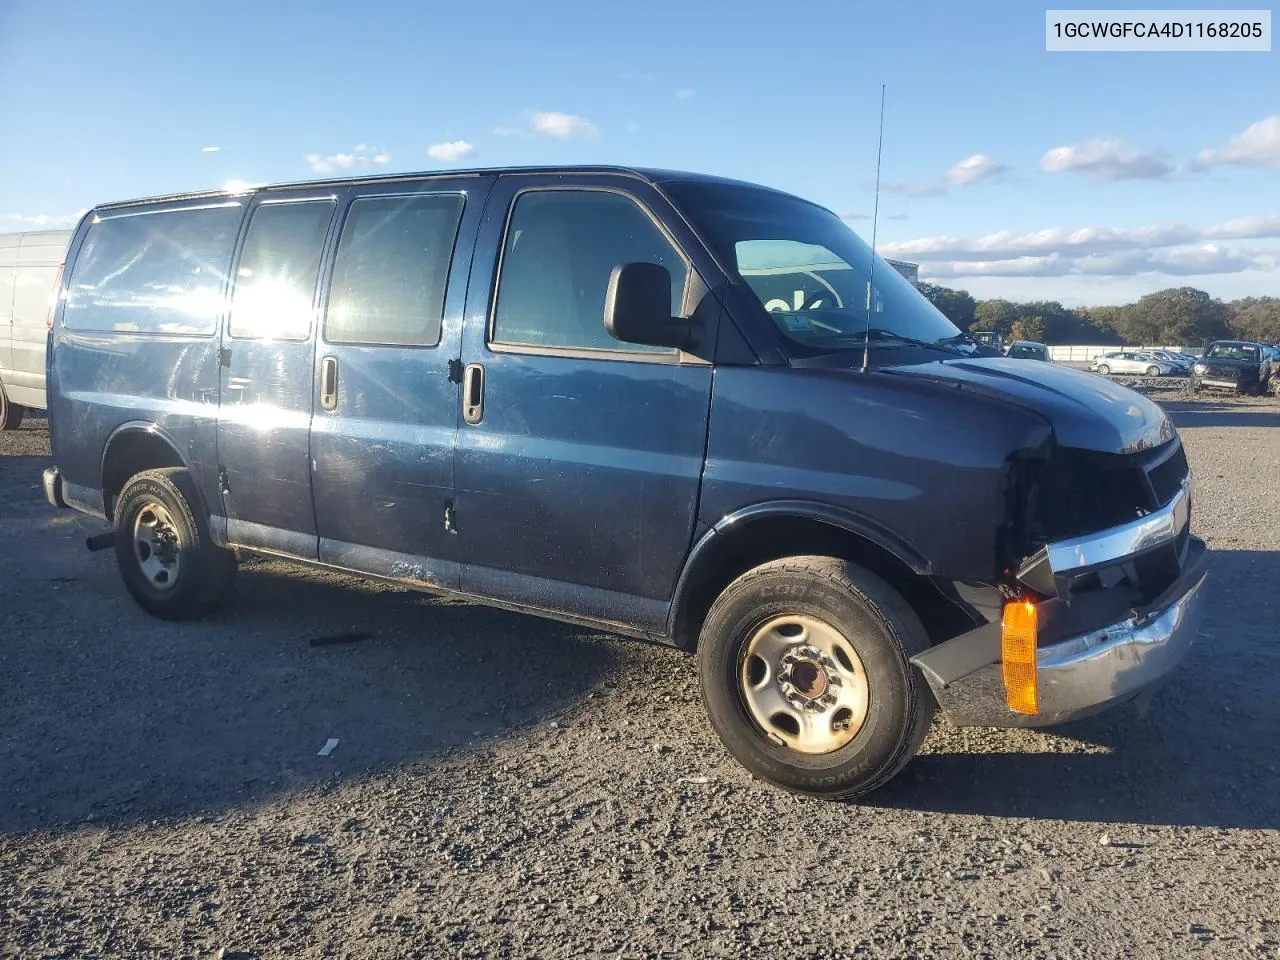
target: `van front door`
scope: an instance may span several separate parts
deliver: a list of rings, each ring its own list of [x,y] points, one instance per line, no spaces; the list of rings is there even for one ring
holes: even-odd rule
[[[685,315],[702,286],[676,239],[654,214],[679,228],[678,219],[655,189],[633,178],[598,176],[577,187],[553,177],[502,177],[490,201],[477,250],[477,273],[499,261],[496,292],[491,296],[488,283],[472,282],[463,352],[465,370],[456,462],[457,526],[465,592],[534,608],[659,630],[694,529],[705,444],[712,373],[710,364],[674,350],[641,347],[613,340],[603,325],[603,304],[611,270],[619,263],[642,261],[662,264],[672,276],[672,315]]]
[[[309,440],[312,413],[317,293],[321,264],[337,206],[335,192],[311,190],[292,193],[267,193],[258,198],[250,212],[234,270],[231,306],[221,345],[217,460],[228,542],[314,560],[317,556],[317,533],[312,499]]]
[[[319,538],[319,558],[324,562],[425,586],[458,589],[459,579],[453,521],[454,447],[459,415],[459,359],[463,312],[476,231],[493,177],[468,177],[350,187],[346,193],[317,355],[315,415],[312,424],[313,491]]]

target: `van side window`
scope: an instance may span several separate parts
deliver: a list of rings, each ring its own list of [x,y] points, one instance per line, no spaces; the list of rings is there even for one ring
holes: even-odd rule
[[[464,205],[464,196],[457,194],[364,197],[354,200],[347,213],[336,256],[324,331],[327,342],[417,346],[434,346],[439,343],[445,296],[453,250]]]
[[[679,315],[688,274],[687,263],[649,215],[634,201],[622,195],[603,191],[548,190],[527,192],[518,196],[507,228],[492,333],[493,342],[513,345],[670,354],[674,350],[623,343],[612,338],[603,324],[604,303],[609,276],[616,265],[629,262],[651,262],[667,267],[672,279],[672,316]]]
[[[261,204],[252,215],[236,271],[229,330],[232,337],[244,339],[304,340],[309,337],[316,284],[324,245],[336,203],[332,199]]]
[[[207,206],[176,208],[148,212],[106,213],[92,222],[73,266],[67,288],[63,322],[68,329],[195,335],[213,335],[222,312],[225,283],[244,207],[237,202]]]

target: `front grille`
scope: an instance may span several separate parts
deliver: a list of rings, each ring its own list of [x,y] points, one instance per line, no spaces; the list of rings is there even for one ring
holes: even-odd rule
[[[1204,376],[1215,379],[1235,381],[1238,377],[1240,372],[1238,368],[1233,367],[1213,366],[1211,365],[1206,367]]]
[[[1172,453],[1147,467],[1147,476],[1152,488],[1157,506],[1161,506],[1169,502],[1180,490],[1189,471],[1185,453],[1179,440],[1174,439],[1175,448]]]

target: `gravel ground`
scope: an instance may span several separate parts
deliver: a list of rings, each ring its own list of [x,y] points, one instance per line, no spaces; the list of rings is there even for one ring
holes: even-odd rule
[[[858,805],[797,799],[753,780],[725,754],[700,713],[692,658],[671,650],[275,563],[245,565],[232,609],[209,622],[179,626],[149,619],[126,597],[109,554],[87,554],[81,542],[99,523],[43,505],[38,472],[48,463],[47,432],[39,420],[0,441],[0,955],[20,957],[804,957],[1280,957],[1280,601],[1280,405],[1273,400],[1185,401],[1166,391],[1196,473],[1195,527],[1214,550],[1207,629],[1188,661],[1140,720],[1129,707],[1052,733],[954,729],[938,720],[919,758],[891,786]],[[315,646],[308,640],[354,631],[367,639]],[[316,756],[329,737],[340,741],[329,756]]]

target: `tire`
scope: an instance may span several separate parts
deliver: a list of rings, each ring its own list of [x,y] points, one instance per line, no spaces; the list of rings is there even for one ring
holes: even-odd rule
[[[836,558],[809,556],[777,560],[752,569],[730,584],[712,605],[701,631],[698,654],[700,687],[710,721],[728,751],[754,775],[791,791],[830,799],[851,798],[877,789],[898,773],[916,753],[928,730],[935,706],[931,693],[909,658],[929,647],[927,636],[916,614],[892,588],[865,569]],[[862,712],[845,706],[819,707],[811,700],[804,706],[825,712],[794,711],[812,721],[812,734],[793,720],[766,727],[759,718],[761,702],[791,709],[785,697],[799,694],[802,668],[825,679],[807,683],[807,694],[844,697],[853,688],[862,690]],[[857,658],[840,651],[840,665],[829,657],[809,658],[823,637],[837,637]],[[836,688],[832,677],[845,678]],[[786,720],[782,709],[773,716]],[[789,666],[781,658],[793,656]]]
[[[168,620],[196,619],[206,614],[226,598],[233,583],[237,564],[233,554],[213,543],[203,502],[189,472],[184,467],[147,470],[132,477],[125,485],[117,501],[115,511],[115,550],[120,573],[129,592],[140,606],[155,617]]]
[[[1153,365],[1148,367],[1145,372],[1146,377],[1156,377],[1162,375],[1159,367]]]
[[[1101,364],[1096,367],[1096,372],[1104,376],[1109,376],[1111,372],[1109,365],[1105,364]]]
[[[7,431],[17,430],[20,426],[25,413],[25,407],[19,404],[11,403],[8,399],[2,384],[0,384],[0,430]]]

